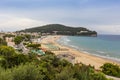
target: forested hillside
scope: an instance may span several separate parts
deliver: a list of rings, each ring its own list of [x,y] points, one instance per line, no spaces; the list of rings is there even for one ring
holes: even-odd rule
[[[97,33],[98,32],[89,30],[87,28],[81,27],[72,27],[59,24],[50,24],[48,25],[47,25],[36,27],[23,30],[19,31],[22,32],[20,31],[25,32],[36,32],[47,33],[61,35],[75,35],[88,36],[95,35],[96,37]]]

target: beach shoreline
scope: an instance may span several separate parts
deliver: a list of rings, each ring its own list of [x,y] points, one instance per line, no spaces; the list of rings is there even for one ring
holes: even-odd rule
[[[81,51],[71,47],[70,46],[62,45],[56,41],[61,37],[63,37],[59,35],[55,35],[53,36],[49,36],[45,38],[41,41],[42,45],[42,47],[47,48],[45,49],[50,49],[43,44],[53,43],[51,44],[60,48],[60,49],[61,50],[50,50],[52,52],[56,55],[59,55],[67,53],[68,54],[74,57],[75,57],[74,62],[74,64],[78,63],[82,63],[88,65],[94,66],[95,68],[95,69],[99,70],[100,69],[100,65],[101,66],[105,63],[111,63],[118,64],[119,66],[120,63],[114,60],[109,59],[97,56],[90,54],[85,53]],[[61,49],[65,49],[63,50],[62,51]]]
[[[83,51],[74,47],[63,44],[60,44],[59,41],[56,40],[56,43],[60,45],[68,47],[76,50],[82,53],[96,57],[103,58],[103,59],[111,61],[116,64],[120,65],[120,61],[113,59],[109,57],[100,56],[100,55],[93,54],[89,53],[91,52]],[[62,35],[61,37],[63,37]],[[59,40],[59,39],[58,38],[58,40]]]

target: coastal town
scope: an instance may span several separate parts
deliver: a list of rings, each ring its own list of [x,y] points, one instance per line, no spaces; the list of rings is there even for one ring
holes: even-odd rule
[[[40,57],[46,55],[46,52],[50,52],[54,53],[57,57],[57,58],[62,59],[64,59],[68,61],[74,65],[77,64],[84,63],[85,65],[89,65],[94,66],[95,70],[99,71],[101,66],[106,63],[114,63],[119,65],[120,64],[114,61],[98,57],[93,55],[87,54],[83,52],[77,50],[73,48],[63,45],[62,45],[56,41],[61,38],[64,35],[57,35],[55,34],[51,35],[47,33],[46,35],[45,33],[41,34],[40,32],[31,32],[33,33],[27,32],[2,32],[0,33],[1,43],[0,42],[1,46],[3,43],[10,47],[14,48],[17,53],[19,54],[28,55],[29,53],[33,53],[36,54],[38,59],[40,59]],[[119,78],[115,78],[110,76],[105,76],[109,78],[114,78],[114,80],[119,80]],[[1,61],[2,59],[2,58],[0,59]]]
[[[19,34],[18,32],[7,32],[7,33],[0,33],[0,37],[5,40],[7,44],[7,46],[10,46],[13,47],[14,49],[16,49],[16,50],[22,50],[23,51],[23,53],[28,53],[29,50],[25,47],[24,42],[31,42],[31,43],[37,43],[39,39],[38,38],[40,38],[40,36],[39,33],[24,33],[24,32],[20,32]],[[18,44],[15,44],[14,38],[15,39],[15,37],[24,37],[24,38],[27,38],[23,40],[22,38],[21,41]],[[25,35],[29,37],[25,37]],[[27,40],[26,39],[27,39]],[[26,40],[26,41],[25,41]]]
[[[61,45],[56,41],[63,35],[55,35],[57,34],[49,35],[48,33],[44,33],[42,34],[38,32],[32,32],[34,33],[26,32],[10,32],[6,33],[0,33],[0,37],[6,41],[7,45],[8,46],[12,47],[16,50],[19,51],[24,54],[29,54],[27,53],[31,52],[35,53],[39,55],[44,55],[45,53],[45,51],[49,51],[52,52],[60,58],[66,59],[67,60],[73,64],[77,63],[81,63],[81,62],[87,65],[89,65],[89,64],[93,66],[97,69],[99,70],[101,65],[102,66],[105,63],[109,62],[112,63],[117,63],[114,61],[110,60],[94,56],[94,55],[87,54],[83,52],[82,52],[70,47],[62,45]],[[38,48],[37,50],[35,49]]]
[[[7,33],[1,32],[0,34],[0,38],[4,40],[5,40],[5,41],[7,45],[8,46],[12,47],[17,51],[19,51],[24,54],[27,54],[31,51],[34,53],[38,54],[39,56],[41,55],[45,55],[45,51],[51,51],[56,53],[55,51],[59,52],[64,51],[63,53],[65,54],[59,54],[58,56],[59,58],[63,58],[71,62],[71,63],[75,63],[74,62],[75,57],[72,55],[68,54],[68,49],[64,48],[61,47],[61,48],[55,45],[53,41],[50,41],[50,38],[53,37],[55,39],[59,39],[57,38],[61,36],[58,36],[54,35],[50,37],[48,33],[44,34],[46,33],[41,34],[41,33],[34,32],[36,33],[24,32],[5,32]],[[33,44],[33,46],[37,46],[38,50],[34,50],[36,49],[34,48],[27,47],[31,44]],[[18,42],[17,44],[15,40],[15,39],[19,37],[23,37],[25,39],[18,39],[17,43]],[[36,45],[39,44],[38,46]]]
[[[0,80],[120,80],[120,9],[119,11],[120,5],[120,0],[0,0]]]

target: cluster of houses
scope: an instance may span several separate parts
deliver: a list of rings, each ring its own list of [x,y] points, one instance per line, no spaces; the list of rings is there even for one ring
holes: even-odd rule
[[[10,46],[14,48],[15,49],[22,49],[23,53],[28,53],[29,50],[22,44],[24,43],[20,43],[19,46],[18,48],[18,45],[15,44],[14,39],[17,35],[18,36],[26,35],[26,34],[31,36],[31,42],[36,43],[40,42],[40,38],[41,34],[36,32],[32,33],[28,32],[0,32],[0,38],[1,38],[7,42],[7,46]],[[33,39],[33,37],[34,37],[34,38]],[[36,39],[35,40],[35,38],[36,38]]]

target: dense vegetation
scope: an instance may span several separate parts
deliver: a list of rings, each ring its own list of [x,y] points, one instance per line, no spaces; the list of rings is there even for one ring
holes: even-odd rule
[[[27,47],[29,47],[33,49],[39,49],[40,46],[41,48],[41,44],[28,44]]]
[[[80,35],[91,36],[92,34],[96,34],[97,36],[97,32],[88,30],[88,29],[82,27],[74,28],[76,27],[72,28],[74,27],[65,26],[60,24],[51,24],[43,26],[27,29],[21,31],[25,32],[35,32],[48,33],[53,34],[55,30],[56,32],[57,30],[56,34],[61,35]],[[87,33],[78,33],[81,31],[87,31]]]
[[[65,60],[57,58],[53,53],[47,51],[45,55],[38,58],[36,54],[32,53],[27,54],[29,55],[24,55],[20,53],[17,53],[13,48],[5,46],[1,46],[0,49],[0,80],[110,80],[106,78],[103,73],[99,72],[96,72],[92,66],[87,66],[81,63],[80,64],[76,64],[74,65]]]
[[[7,45],[7,43],[4,39],[0,38],[0,46],[3,45]]]
[[[2,37],[5,39],[5,37],[15,37],[15,35],[10,34],[6,34]]]
[[[16,36],[14,39],[15,44],[18,45],[19,44],[23,41],[24,37],[22,36]]]
[[[111,76],[120,77],[120,67],[117,65],[111,63],[108,63],[104,64],[101,68],[103,73],[104,73]]]
[[[3,68],[8,69],[6,68],[11,68],[21,64],[22,63],[24,63],[30,61],[29,56],[21,54],[15,51],[12,47],[4,46],[0,46],[0,64]]]

